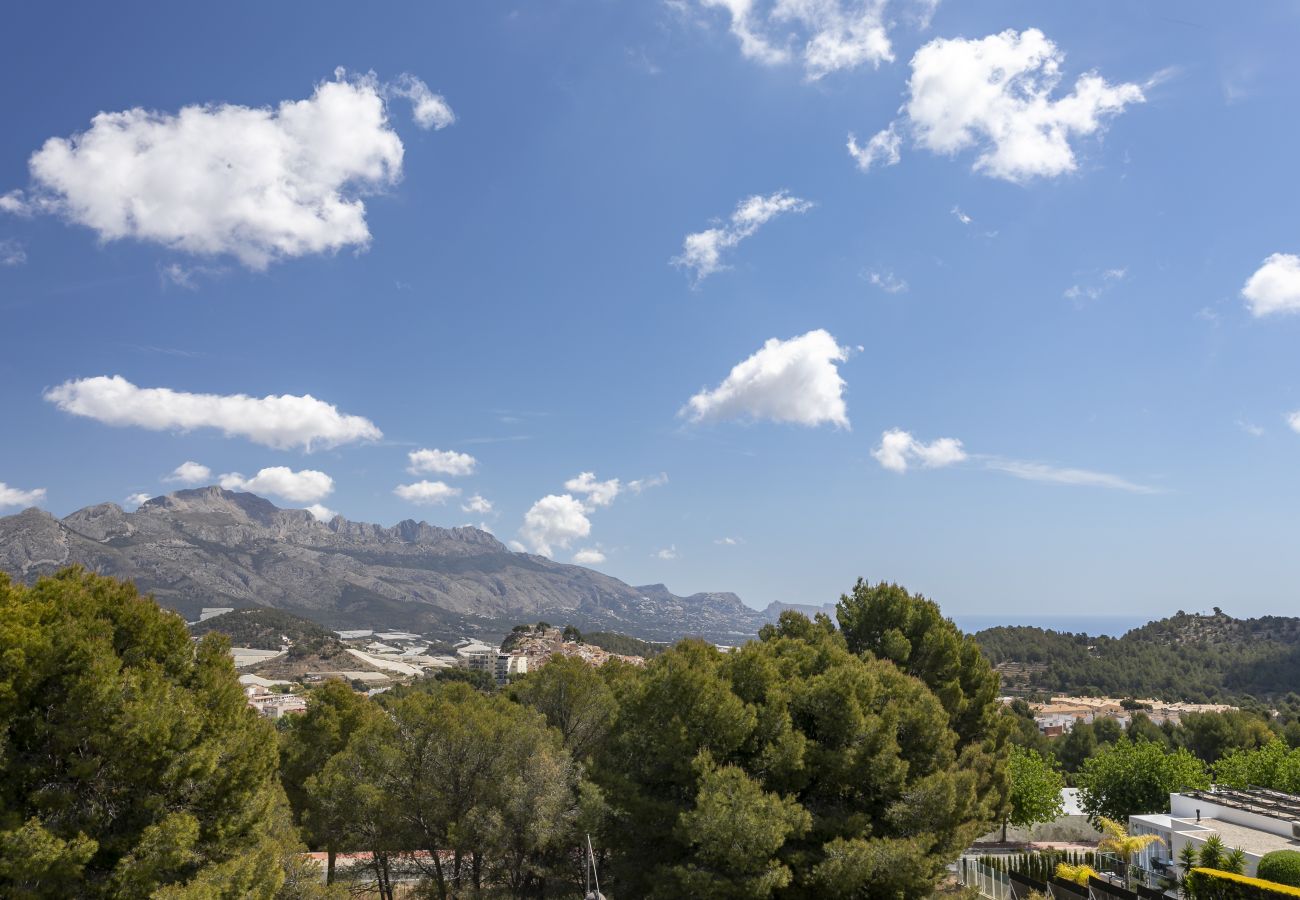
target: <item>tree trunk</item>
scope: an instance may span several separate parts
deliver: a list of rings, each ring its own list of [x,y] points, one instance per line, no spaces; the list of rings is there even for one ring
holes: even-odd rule
[[[335,880],[336,861],[337,851],[332,845],[327,850],[326,885],[333,884]]]
[[[1007,843],[1008,825],[1008,818],[1004,818],[1002,829],[1001,843]]]

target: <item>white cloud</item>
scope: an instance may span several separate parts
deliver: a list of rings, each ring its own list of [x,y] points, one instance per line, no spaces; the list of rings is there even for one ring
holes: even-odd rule
[[[151,499],[152,495],[148,493],[140,492],[129,495],[124,501],[124,506],[132,509],[136,509]]]
[[[460,489],[452,487],[440,481],[421,480],[415,483],[397,486],[392,493],[404,500],[421,505],[442,505],[450,498],[459,496]]]
[[[901,135],[897,132],[896,123],[892,123],[887,128],[877,133],[864,145],[859,145],[854,134],[850,133],[846,145],[849,153],[861,171],[866,172],[878,163],[888,166],[896,165],[900,160]]]
[[[868,274],[868,279],[871,284],[890,294],[894,294],[907,291],[909,286],[906,281],[897,277],[890,271],[881,272],[873,271]]]
[[[192,291],[197,291],[200,285],[199,279],[206,277],[216,277],[225,274],[227,270],[223,267],[202,265],[182,265],[178,262],[159,267],[159,276],[163,287],[173,286]]]
[[[515,552],[522,553],[527,552],[527,549],[523,543],[517,540],[510,540],[507,545],[509,549]]]
[[[1300,255],[1275,253],[1267,258],[1261,266],[1247,281],[1241,292],[1252,315],[1259,317],[1276,313],[1289,313],[1300,312]]]
[[[0,212],[23,216],[31,215],[32,210],[25,198],[22,190],[14,189],[0,195]]]
[[[462,511],[476,513],[482,515],[486,515],[492,513],[493,509],[493,504],[489,500],[478,494],[474,494],[461,504]]]
[[[1143,494],[1159,493],[1156,489],[1135,483],[1116,475],[1082,469],[1058,467],[1036,462],[992,458],[985,461],[988,468],[1030,481],[1072,485],[1101,487]]]
[[[318,503],[306,506],[305,508],[314,518],[321,522],[329,522],[338,515],[338,512]]]
[[[911,464],[918,464],[924,468],[940,468],[960,462],[968,458],[961,441],[953,438],[939,438],[927,444],[917,440],[909,432],[899,429],[892,429],[882,433],[881,443],[871,454],[885,469],[901,473],[906,471]]]
[[[744,539],[727,536],[715,540],[714,543],[718,545],[727,546],[737,546],[744,543]]]
[[[450,106],[442,95],[433,93],[422,80],[408,73],[399,76],[388,88],[390,94],[408,99],[412,104],[412,114],[415,122],[420,128],[440,130],[454,123],[456,118]]]
[[[212,481],[212,473],[210,468],[195,461],[186,461],[176,467],[171,474],[164,478],[163,481],[187,484],[198,484]]]
[[[669,479],[666,473],[661,472],[657,475],[642,479],[636,479],[627,483],[626,488],[631,492],[639,495],[642,491],[667,484]]]
[[[437,449],[419,449],[408,453],[409,466],[408,471],[413,474],[441,474],[451,476],[463,476],[472,474],[478,461],[471,455],[454,451],[445,451]]]
[[[1072,285],[1063,292],[1064,297],[1073,301],[1078,305],[1082,305],[1084,301],[1097,300],[1116,283],[1123,280],[1127,274],[1127,268],[1112,268],[1102,272],[1097,280]]]
[[[26,250],[22,244],[13,239],[0,240],[0,266],[16,266],[24,264],[27,260]]]
[[[1237,425],[1245,432],[1249,435],[1256,438],[1261,437],[1265,434],[1265,428],[1245,420],[1238,420]]]
[[[328,448],[352,442],[382,438],[382,433],[368,418],[340,413],[337,407],[308,395],[269,395],[260,399],[241,394],[227,395],[189,393],[163,388],[140,388],[120,376],[100,376],[67,382],[45,392],[44,398],[66,412],[90,418],[112,426],[135,426],[157,431],[169,430],[184,431],[208,427],[219,429],[227,436],[238,436],[279,450],[299,446],[309,451],[316,447]]]
[[[27,507],[39,504],[44,500],[46,493],[44,488],[25,490],[11,487],[0,481],[0,508],[16,506]]]
[[[597,481],[593,472],[582,472],[577,476],[566,481],[563,485],[568,492],[585,495],[588,503],[594,507],[609,506],[623,489],[620,480],[616,478],[605,481]]]
[[[222,474],[219,479],[220,486],[227,490],[240,490],[259,494],[270,494],[297,503],[314,503],[329,495],[333,490],[333,479],[325,473],[315,470],[302,470],[296,472],[285,466],[265,467],[250,479],[239,473]]]
[[[276,108],[220,104],[186,106],[176,114],[136,108],[96,114],[87,130],[67,138],[51,138],[28,160],[33,185],[28,195],[11,191],[0,204],[7,212],[51,213],[94,230],[103,241],[131,238],[202,256],[230,255],[256,271],[279,259],[366,247],[371,240],[363,197],[384,189],[400,180],[404,148],[386,115],[386,91],[412,98],[417,124],[441,126],[450,123],[451,110],[416,79],[406,76],[387,88],[372,75],[351,78],[337,69],[336,80],[320,83],[308,100],[284,100]]]
[[[1300,433],[1300,410],[1287,415],[1287,420],[1290,427],[1296,432]]]
[[[677,558],[678,554],[675,545],[670,545],[669,547],[660,549],[653,554],[653,556],[661,560],[673,560]]]
[[[875,66],[894,59],[888,29],[891,23],[886,16],[887,0],[776,0],[770,3],[753,0],[701,0],[702,6],[726,10],[730,20],[730,30],[739,42],[743,56],[766,65],[780,65],[800,56],[807,79],[816,80],[833,72],[869,63]]]
[[[734,367],[725,380],[715,388],[702,391],[691,398],[680,413],[695,422],[735,419],[764,420],[814,426],[827,423],[846,428],[850,427],[844,397],[845,382],[840,376],[835,363],[848,359],[849,348],[840,347],[827,331],[819,329],[789,340],[769,339],[760,350]]]
[[[1130,83],[1110,84],[1094,71],[1078,77],[1071,93],[1052,98],[1060,80],[1064,53],[1037,28],[1019,32],[1009,30],[980,39],[935,39],[918,50],[912,59],[905,118],[915,143],[935,153],[951,156],[974,147],[978,151],[974,171],[1014,182],[1061,175],[1078,168],[1071,139],[1100,133],[1105,119],[1121,113],[1127,105],[1145,101],[1142,86]]]
[[[722,262],[722,251],[733,248],[752,235],[763,225],[780,214],[788,212],[802,213],[813,207],[811,202],[792,196],[783,190],[767,196],[753,195],[741,201],[727,223],[696,233],[688,234],[684,240],[682,253],[670,261],[676,266],[693,270],[695,284],[714,273],[728,267]]]
[[[954,216],[964,225],[968,226],[973,224],[973,219],[962,211],[956,204],[951,211]]]
[[[584,548],[577,551],[573,556],[572,560],[575,564],[587,566],[588,565],[596,565],[605,562],[606,558],[605,554],[601,550],[594,548]]]
[[[554,548],[567,548],[573,540],[589,537],[592,525],[586,515],[587,510],[583,503],[569,494],[559,495],[547,495],[536,502],[526,513],[520,535],[524,543],[539,555],[551,556]]]

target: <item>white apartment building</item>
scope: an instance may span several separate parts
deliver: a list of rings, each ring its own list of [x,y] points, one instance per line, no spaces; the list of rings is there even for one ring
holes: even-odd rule
[[[1239,849],[1246,855],[1245,874],[1253,877],[1261,857],[1275,850],[1300,850],[1300,797],[1266,789],[1242,791],[1220,788],[1208,791],[1189,791],[1170,794],[1170,814],[1130,815],[1129,829],[1132,834],[1156,834],[1164,844],[1152,844],[1134,859],[1141,868],[1174,876],[1179,874],[1178,857],[1185,845],[1190,844],[1199,850],[1211,835],[1218,834],[1226,850]]]
[[[521,653],[500,653],[496,656],[494,673],[497,685],[505,685],[509,680],[510,676],[528,674],[529,657]]]

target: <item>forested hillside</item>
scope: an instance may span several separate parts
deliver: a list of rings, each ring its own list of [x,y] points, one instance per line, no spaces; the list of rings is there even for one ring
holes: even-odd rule
[[[1300,686],[1300,618],[1270,616],[1253,619],[1236,619],[1217,609],[1209,616],[1182,612],[1133,630],[1119,638],[1064,633],[1024,626],[990,628],[975,634],[976,639],[993,665],[1014,670],[1021,679],[1020,687],[1032,690],[1117,696],[1144,696],[1199,702],[1255,696],[1261,698],[1283,696]]]

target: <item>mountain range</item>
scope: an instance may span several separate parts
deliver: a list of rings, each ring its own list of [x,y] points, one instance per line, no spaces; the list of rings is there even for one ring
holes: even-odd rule
[[[670,640],[691,634],[730,644],[755,634],[768,617],[726,591],[677,596],[661,584],[633,586],[593,570],[510,549],[487,532],[473,527],[442,528],[408,519],[390,527],[350,521],[340,516],[323,523],[303,509],[282,509],[259,496],[212,487],[180,491],[151,499],[131,513],[112,503],[89,506],[60,519],[36,507],[0,519],[0,568],[27,582],[76,562],[99,573],[132,580],[139,589],[193,620],[203,607],[264,606],[293,611],[333,628],[399,628],[434,635],[501,634],[517,623],[545,620],[592,630],[620,632],[651,640]]]

